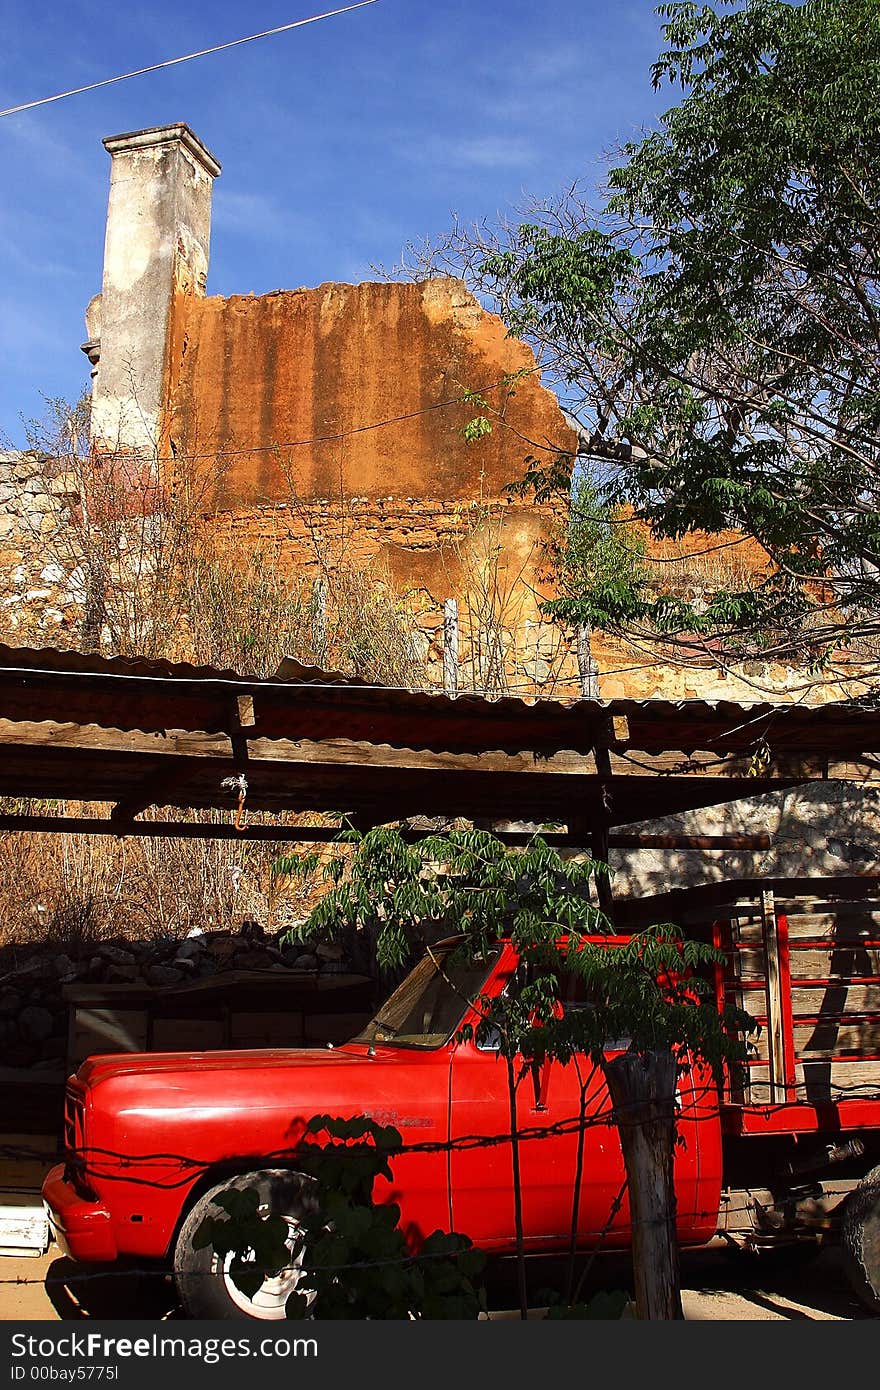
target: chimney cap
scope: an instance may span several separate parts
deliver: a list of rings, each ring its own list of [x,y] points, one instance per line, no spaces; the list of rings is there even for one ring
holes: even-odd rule
[[[185,122],[177,122],[166,126],[156,127],[105,137],[102,142],[110,155],[160,145],[181,144],[213,179],[221,173],[221,165]]]

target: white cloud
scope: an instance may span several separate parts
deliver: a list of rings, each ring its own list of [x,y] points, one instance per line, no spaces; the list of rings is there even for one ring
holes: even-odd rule
[[[226,232],[246,232],[258,241],[267,237],[277,237],[291,234],[293,220],[288,212],[281,207],[272,196],[254,192],[238,192],[217,187],[214,192],[212,217],[214,229]],[[296,222],[299,227],[300,221],[297,217]]]
[[[413,157],[429,165],[433,163],[453,167],[468,166],[487,169],[520,167],[535,163],[537,153],[530,141],[502,134],[487,134],[482,136],[464,136],[457,139],[439,139],[432,142],[427,150],[423,148],[413,152]]]

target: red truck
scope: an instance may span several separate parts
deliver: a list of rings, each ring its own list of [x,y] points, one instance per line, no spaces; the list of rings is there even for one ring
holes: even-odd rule
[[[510,943],[500,943],[483,962],[466,967],[449,959],[455,943],[444,943],[425,956],[359,1035],[342,1046],[312,1049],[102,1056],[89,1058],[67,1084],[65,1163],[49,1172],[42,1191],[55,1237],[62,1250],[81,1262],[170,1261],[184,1308],[191,1317],[278,1319],[301,1274],[294,1264],[246,1298],[211,1249],[193,1250],[192,1236],[206,1215],[221,1214],[213,1199],[228,1186],[258,1187],[266,1209],[282,1213],[294,1232],[306,1189],[292,1156],[309,1120],[316,1114],[365,1115],[399,1129],[405,1144],[375,1196],[400,1204],[402,1228],[413,1246],[435,1229],[461,1231],[488,1252],[514,1249],[514,1227],[506,1068],[495,1047],[458,1038],[462,1025],[479,1017],[466,1000],[503,991],[519,965]],[[719,1089],[699,1067],[682,1074],[677,1099],[679,1144],[675,1161],[678,1237],[682,1246],[699,1246],[718,1235],[755,1250],[816,1245],[839,1235],[852,1284],[867,1305],[880,1312],[880,940],[872,903],[847,903],[826,888],[788,901],[763,882],[758,889],[718,895],[718,886],[688,900],[692,928],[709,936],[724,955],[714,974],[718,1000],[748,1008],[762,1023],[761,1041],[743,1080]],[[532,1253],[565,1249],[569,1239],[582,1097],[587,1121],[578,1217],[580,1245],[621,1250],[630,1242],[626,1199],[612,1216],[625,1173],[605,1082],[584,1056],[567,1063],[543,1062],[520,1089],[521,1179],[525,1243]]]

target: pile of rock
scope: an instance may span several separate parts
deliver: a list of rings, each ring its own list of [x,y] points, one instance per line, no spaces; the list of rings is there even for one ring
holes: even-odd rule
[[[312,943],[284,946],[279,938],[265,937],[257,924],[247,923],[239,931],[196,932],[184,939],[131,940],[117,939],[79,945],[11,944],[0,948],[0,1066],[54,1068],[62,1063],[67,1051],[68,1004],[63,994],[65,984],[133,984],[157,989],[182,986],[222,971],[249,971],[345,973],[350,967],[340,946]]]

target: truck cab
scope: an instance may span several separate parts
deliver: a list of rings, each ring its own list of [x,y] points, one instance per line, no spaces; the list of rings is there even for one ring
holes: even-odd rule
[[[313,1116],[367,1117],[400,1130],[403,1146],[392,1162],[392,1179],[377,1181],[375,1199],[400,1205],[400,1224],[414,1251],[434,1230],[460,1232],[489,1252],[515,1250],[513,1173],[507,1063],[491,1036],[475,1040],[484,1001],[506,991],[521,963],[511,942],[499,941],[479,960],[464,961],[453,939],[431,948],[358,1036],[338,1047],[115,1055],[89,1058],[67,1084],[65,1162],[48,1174],[43,1193],[57,1242],[74,1259],[107,1262],[130,1258],[171,1263],[186,1312],[195,1317],[283,1318],[285,1300],[301,1277],[294,1264],[248,1300],[210,1249],[194,1251],[192,1236],[229,1185],[257,1187],[265,1211],[283,1214],[293,1234],[308,1193],[297,1169],[297,1149]],[[684,1064],[678,1085],[674,1171],[679,1244],[702,1245],[718,1234],[733,1246],[758,1253],[794,1247],[807,1252],[839,1237],[849,1280],[866,1306],[880,1313],[880,897],[874,880],[760,880],[713,884],[619,906],[616,921],[623,934],[655,921],[674,921],[718,948],[712,981],[719,1009],[730,1003],[752,1014],[761,1029],[745,1072],[719,1087],[702,1067]],[[618,1129],[601,1069],[577,1054],[568,1063],[514,1059],[524,1241],[528,1252],[548,1252],[568,1246],[573,1218],[579,1247],[627,1248],[631,1234]],[[563,1008],[589,1007],[589,1000],[561,996]],[[627,1039],[608,1039],[607,1056],[626,1048]],[[624,936],[598,938],[611,950]]]
[[[281,1211],[293,1230],[306,1193],[296,1169],[296,1150],[313,1115],[364,1116],[399,1129],[404,1145],[392,1162],[393,1179],[377,1182],[375,1200],[399,1204],[401,1226],[413,1250],[433,1231],[459,1231],[488,1252],[514,1251],[515,1233],[507,1064],[493,1040],[462,1036],[481,1021],[477,998],[490,998],[507,988],[519,963],[514,947],[502,941],[478,961],[463,962],[452,940],[431,948],[360,1034],[343,1046],[325,1048],[102,1056],[88,1059],[69,1082],[66,1103],[66,1161],[47,1176],[43,1192],[55,1238],[63,1251],[78,1260],[108,1262],[131,1258],[171,1262],[185,1309],[192,1317],[284,1317],[284,1301],[299,1277],[295,1269],[266,1283],[253,1298],[244,1298],[212,1251],[193,1250],[192,1236],[206,1215],[219,1213],[214,1198],[231,1184],[258,1186],[266,1211]],[[630,1238],[622,1152],[602,1072],[584,1055],[567,1062],[515,1060],[524,1240],[529,1252],[563,1250],[570,1240],[580,1137],[583,1145],[576,1218],[578,1245],[627,1248]],[[699,1068],[683,1073],[676,1098],[679,1142],[675,1160],[678,1235],[681,1244],[704,1244],[716,1231],[722,1180],[721,1131],[717,1088]]]

